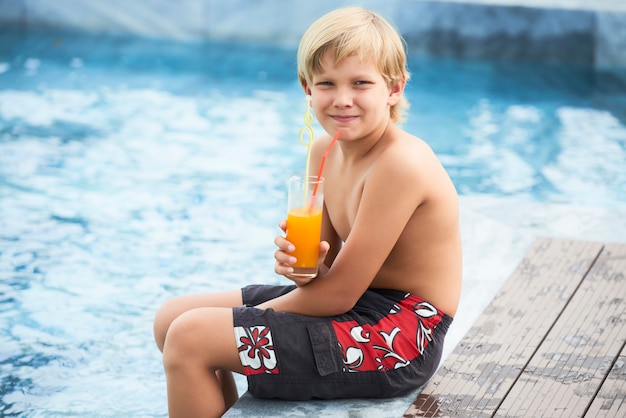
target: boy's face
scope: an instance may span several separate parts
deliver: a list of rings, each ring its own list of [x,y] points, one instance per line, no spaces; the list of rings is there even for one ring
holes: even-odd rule
[[[372,133],[382,127],[386,127],[390,118],[390,107],[398,103],[404,88],[404,82],[399,82],[389,87],[380,73],[373,60],[362,61],[358,56],[350,56],[335,65],[331,57],[327,54],[321,61],[322,71],[312,77],[311,85],[304,86],[306,93],[311,95],[313,108],[318,121],[327,132],[331,134],[340,129],[342,133],[342,140],[353,138],[360,138]]]

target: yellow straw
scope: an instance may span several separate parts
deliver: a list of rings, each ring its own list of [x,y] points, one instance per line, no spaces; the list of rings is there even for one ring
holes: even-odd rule
[[[304,121],[305,125],[300,129],[299,138],[302,145],[307,147],[306,163],[305,170],[305,195],[307,191],[307,181],[309,176],[310,160],[311,150],[314,138],[314,132],[312,126],[313,119],[313,115],[310,109],[311,97],[310,95],[306,95],[306,108],[304,116]],[[308,142],[306,141],[305,134],[308,136]]]

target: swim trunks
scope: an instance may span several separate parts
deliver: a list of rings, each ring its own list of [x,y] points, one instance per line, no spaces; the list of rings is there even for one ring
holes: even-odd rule
[[[316,317],[259,309],[254,306],[293,290],[295,286],[252,285],[242,289],[244,306],[233,309],[235,335],[239,353],[249,385],[248,392],[257,397],[296,400],[347,398],[384,398],[402,395],[423,385],[435,372],[440,362],[444,339],[452,318],[417,296],[397,290],[369,289],[349,312],[333,317]]]

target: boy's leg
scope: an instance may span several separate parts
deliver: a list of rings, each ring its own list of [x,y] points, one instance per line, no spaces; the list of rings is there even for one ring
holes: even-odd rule
[[[155,340],[159,350],[163,351],[167,334],[172,322],[181,315],[186,312],[195,309],[205,307],[225,307],[229,308],[243,305],[241,290],[232,291],[209,294],[184,296],[172,299],[164,304],[158,311],[155,317],[154,324],[154,332]],[[238,398],[237,388],[231,372],[228,370],[217,370],[215,371],[222,393],[222,398],[226,407],[232,406]]]
[[[178,315],[171,323],[165,339],[163,351],[163,360],[166,373],[169,411],[170,417],[211,416],[221,416],[234,400],[222,392],[224,381],[224,371],[234,371],[243,374],[243,367],[240,361],[234,334],[232,308],[196,308]]]
[[[243,303],[241,290],[230,291],[208,294],[182,296],[172,299],[167,302],[157,311],[154,321],[154,335],[156,344],[160,351],[162,351],[167,333],[172,322],[183,313],[192,309],[204,307],[230,307],[241,306]]]
[[[217,370],[216,375],[220,384],[223,396],[226,409],[228,409],[233,405],[234,405],[239,398],[237,386],[232,372],[225,370]]]

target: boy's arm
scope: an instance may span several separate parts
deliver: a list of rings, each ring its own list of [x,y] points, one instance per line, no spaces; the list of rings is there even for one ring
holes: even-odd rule
[[[331,224],[326,206],[324,204],[321,237],[321,241],[326,241],[330,246],[329,250],[325,257],[324,262],[320,266],[320,271],[319,276],[322,276],[326,274],[337,256],[343,244],[341,239]]]
[[[352,308],[356,302],[369,286],[393,248],[412,215],[423,199],[423,194],[420,190],[420,174],[414,161],[410,161],[410,156],[400,156],[396,154],[376,163],[368,175],[359,204],[359,208],[349,236],[327,272],[310,283],[276,299],[261,304],[258,308],[272,308],[276,310],[315,316],[331,316],[345,312]]]

